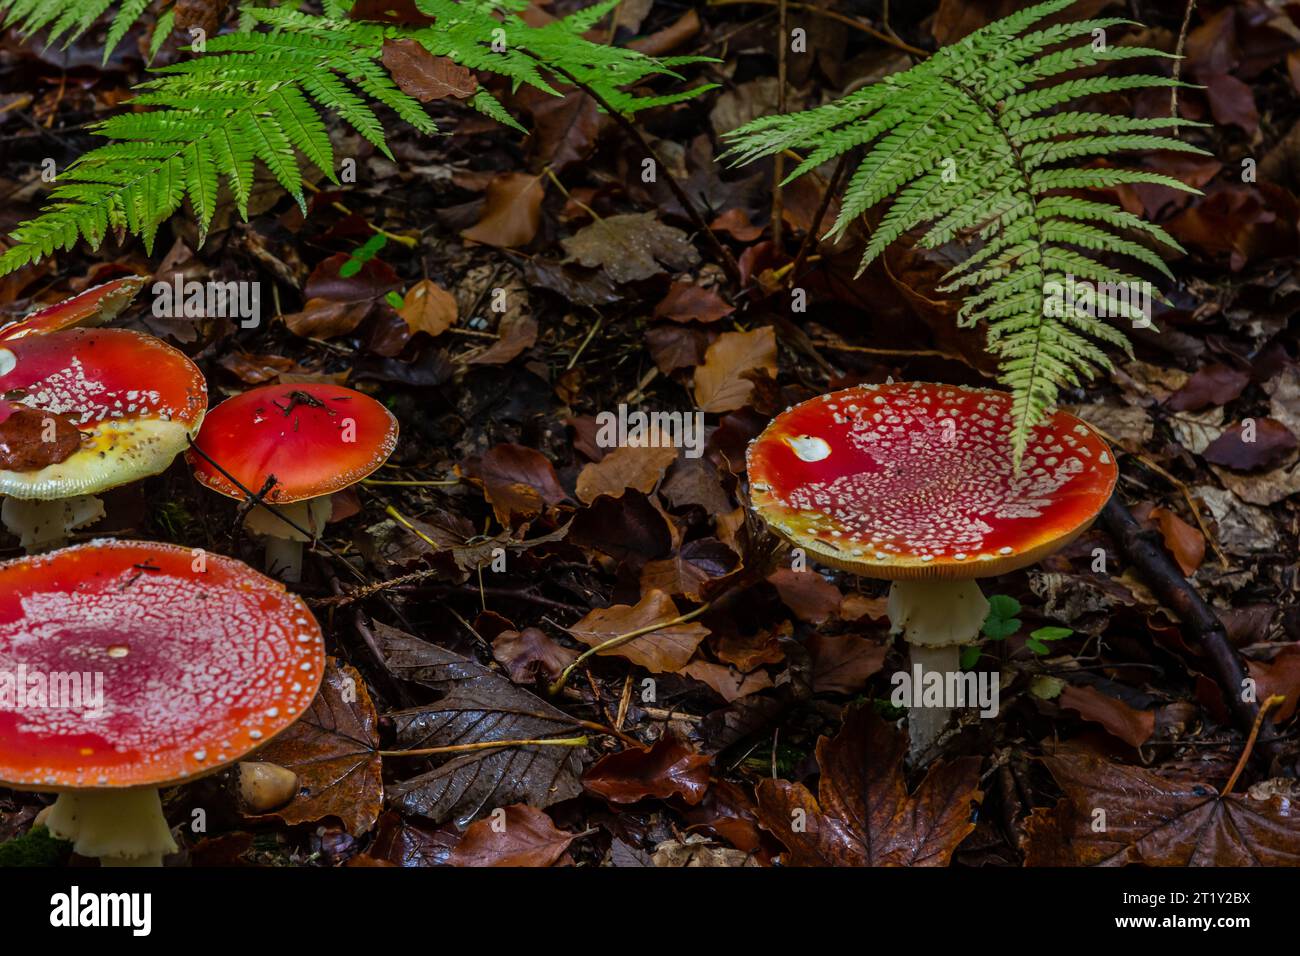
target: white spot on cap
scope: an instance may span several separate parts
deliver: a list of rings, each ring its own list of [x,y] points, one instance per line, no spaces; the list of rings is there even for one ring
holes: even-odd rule
[[[8,349],[0,349],[0,376],[6,375],[16,367],[17,363],[17,358],[13,352]]]
[[[811,462],[825,460],[831,453],[830,445],[824,440],[815,436],[801,435],[796,437],[787,437],[785,440],[800,459]]]

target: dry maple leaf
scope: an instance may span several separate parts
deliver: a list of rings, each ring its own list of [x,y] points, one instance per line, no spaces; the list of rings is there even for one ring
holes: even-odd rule
[[[1065,865],[1114,866],[1132,864],[1152,866],[1300,866],[1300,806],[1280,794],[1261,800],[1233,792],[1223,797],[1205,778],[1183,773],[1163,773],[1110,761],[1077,747],[1067,745],[1042,759],[1066,795],[1057,808],[1035,810],[1027,823],[1026,865]]]
[[[594,610],[568,629],[578,641],[594,647],[621,635],[676,619],[680,613],[671,597],[663,591],[649,590],[635,606],[617,605]],[[676,672],[690,660],[699,644],[709,633],[708,628],[696,621],[669,625],[600,652],[600,656],[621,656],[653,672]]]
[[[275,763],[297,773],[300,787],[292,802],[270,814],[252,819],[278,819],[289,825],[318,821],[330,816],[339,817],[350,834],[359,835],[371,830],[382,808],[384,792],[376,713],[362,677],[353,669],[330,658],[320,691],[310,710],[257,754],[257,759]]]
[[[907,748],[906,735],[895,731],[865,705],[850,712],[839,735],[819,738],[816,751],[821,772],[818,797],[801,784],[765,778],[758,787],[758,814],[761,824],[786,846],[783,863],[798,866],[946,866],[958,845],[973,830],[972,805],[980,801],[978,757],[963,757],[950,763],[934,763],[914,794],[908,794],[903,772],[903,758]]]

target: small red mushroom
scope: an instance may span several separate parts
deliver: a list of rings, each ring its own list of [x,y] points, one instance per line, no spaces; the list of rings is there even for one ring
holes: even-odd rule
[[[208,415],[188,457],[197,480],[219,493],[243,501],[247,496],[243,488],[256,495],[274,480],[264,498],[314,539],[322,531],[331,511],[329,496],[369,476],[387,460],[396,445],[399,423],[383,404],[358,391],[331,384],[279,384],[254,388],[217,405]],[[304,535],[269,511],[257,508],[248,516],[249,529],[267,538],[266,568],[288,582],[300,581]]]
[[[132,331],[113,329],[73,329],[0,341],[0,395],[43,416],[42,427],[26,452],[44,451],[44,455],[28,455],[23,468],[0,467],[0,494],[6,496],[0,514],[6,528],[20,537],[29,553],[66,543],[68,532],[103,517],[103,505],[94,495],[165,470],[197,431],[207,405],[206,384],[200,371],[184,354],[152,337]],[[79,445],[65,443],[69,427],[80,432]]]
[[[0,341],[19,338],[34,334],[43,334],[76,326],[99,326],[111,321],[134,299],[147,280],[142,276],[134,275],[121,278],[93,287],[67,299],[32,313],[0,329]]]
[[[1088,528],[1110,497],[1117,479],[1117,465],[1107,445],[1086,422],[1057,411],[1034,430],[1018,472],[1014,467],[1008,437],[1012,430],[1011,398],[1003,392],[924,383],[863,385],[821,396],[784,411],[748,448],[748,472],[753,510],[775,531],[822,563],[861,575],[891,580],[888,610],[895,633],[902,632],[910,647],[913,666],[946,674],[959,672],[960,646],[976,642],[989,606],[974,580],[1025,567],[1062,548]],[[948,708],[913,708],[909,712],[913,755],[925,754],[948,719]]]
[[[172,545],[127,541],[98,541],[0,564],[0,783],[19,789],[60,794],[45,822],[55,836],[73,841],[77,854],[100,858],[102,865],[156,865],[177,848],[161,810],[159,788],[204,777],[258,749],[290,725],[310,706],[322,680],[325,660],[321,629],[302,600],[236,560]]]

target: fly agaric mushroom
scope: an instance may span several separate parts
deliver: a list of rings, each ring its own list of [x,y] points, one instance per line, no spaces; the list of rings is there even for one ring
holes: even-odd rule
[[[314,540],[321,533],[331,512],[330,495],[352,485],[376,471],[392,453],[398,437],[398,423],[386,407],[363,393],[333,384],[278,384],[251,389],[216,406],[208,415],[188,457],[198,480],[217,492],[241,500],[273,483],[263,497]],[[248,529],[266,538],[266,570],[292,583],[301,579],[303,543],[310,539],[269,510],[258,508],[248,515]]]
[[[18,789],[59,794],[45,822],[54,836],[73,841],[77,854],[100,858],[102,866],[156,865],[177,848],[162,812],[159,788],[205,777],[262,746],[295,721],[312,703],[324,673],[324,649],[320,627],[300,598],[236,560],[166,544],[128,541],[98,541],[0,564],[0,675],[22,675],[23,680],[0,695],[0,783]]]
[[[65,544],[69,532],[98,520],[105,512],[97,494],[165,470],[199,428],[208,401],[203,374],[185,355],[157,339],[132,331],[113,329],[72,329],[0,341],[0,394],[22,408],[0,424],[0,494],[5,495],[0,517],[29,553]]]
[[[130,303],[146,282],[146,277],[134,275],[117,279],[91,288],[60,302],[32,313],[0,329],[0,341],[19,338],[34,334],[43,334],[76,326],[99,326],[111,321]]]
[[[1089,425],[1060,411],[1035,428],[1017,473],[1009,440],[1013,422],[1010,396],[1002,392],[935,384],[893,383],[846,389],[804,402],[780,414],[748,448],[748,471],[753,509],[779,534],[821,563],[853,573],[892,581],[887,606],[893,632],[905,634],[913,669],[956,676],[962,646],[976,642],[989,607],[975,580],[1027,567],[1068,544],[1088,527],[1111,496],[1118,468],[1107,445]],[[926,753],[949,718],[949,707],[916,707],[916,688],[908,718],[914,759]]]

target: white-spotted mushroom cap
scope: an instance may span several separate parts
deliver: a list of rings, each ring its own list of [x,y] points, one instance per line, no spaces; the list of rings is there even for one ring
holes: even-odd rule
[[[26,407],[55,414],[81,431],[80,447],[62,460],[28,470],[0,470],[0,494],[25,499],[49,500],[101,492],[164,471],[199,430],[207,404],[206,384],[200,370],[183,353],[148,335],[120,329],[73,329],[0,341],[0,395]]]
[[[294,722],[311,704],[322,680],[325,658],[320,627],[304,603],[277,583],[233,559],[165,544],[125,541],[99,541],[0,564],[0,692],[6,675],[23,675],[28,689],[24,700],[13,686],[0,695],[0,784],[38,791],[162,786],[205,776],[259,748]],[[66,688],[54,699],[33,700],[31,687]],[[103,690],[97,713],[95,689]]]
[[[889,579],[990,577],[1034,563],[1068,544],[1091,524],[1112,493],[1118,474],[1113,454],[1095,430],[1077,418],[1058,411],[1034,428],[1018,474],[1013,467],[1010,438],[1013,427],[1010,396],[1003,392],[937,384],[899,383],[853,387],[810,400],[781,413],[748,448],[748,471],[753,509],[779,534],[825,564],[861,575]]]
[[[144,276],[134,275],[117,279],[88,289],[76,295],[30,314],[0,329],[0,340],[16,339],[35,334],[44,334],[75,326],[95,326],[105,324],[120,314],[133,299],[146,282]]]

